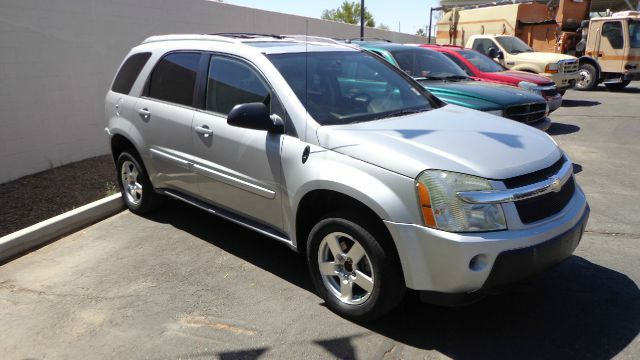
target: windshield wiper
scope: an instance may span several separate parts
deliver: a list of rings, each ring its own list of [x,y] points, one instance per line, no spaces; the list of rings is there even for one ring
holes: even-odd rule
[[[417,81],[434,80],[440,80],[444,79],[442,77],[430,76],[422,76],[420,77],[413,77],[413,79]]]
[[[398,111],[385,114],[383,116],[376,118],[378,119],[408,115],[423,112],[431,109],[429,108],[421,108],[417,109],[403,109]]]
[[[460,75],[449,75],[451,76],[447,76],[443,77],[443,79],[448,80],[461,80],[470,78],[468,76]]]

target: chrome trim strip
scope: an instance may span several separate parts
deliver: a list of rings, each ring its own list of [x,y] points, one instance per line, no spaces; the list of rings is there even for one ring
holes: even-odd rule
[[[505,190],[468,191],[464,192],[457,192],[457,194],[464,202],[478,204],[489,204],[511,202],[523,200],[546,194],[552,192],[558,192],[567,181],[569,180],[573,173],[573,166],[570,161],[566,161],[557,174],[553,175],[549,179],[532,184],[513,189]]]
[[[157,158],[161,160],[163,160],[172,164],[188,170],[189,168],[190,162],[186,160],[177,157],[158,150],[151,148],[150,151],[152,158]]]
[[[291,247],[294,248],[292,241],[283,234],[281,234],[265,225],[249,222],[251,221],[241,218],[241,217],[230,212],[216,207],[212,205],[168,189],[160,189],[161,192],[173,198],[184,202],[194,206],[232,222],[250,229],[266,236],[285,243]]]
[[[202,165],[194,164],[193,167],[194,172],[198,173],[202,175],[224,183],[235,187],[252,193],[269,199],[275,199],[275,191],[270,190],[248,182],[239,179],[219,172],[203,166]]]

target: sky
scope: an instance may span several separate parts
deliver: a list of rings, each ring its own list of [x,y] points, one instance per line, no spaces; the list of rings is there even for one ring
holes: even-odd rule
[[[372,14],[377,25],[383,23],[391,29],[389,30],[398,31],[399,27],[401,32],[413,34],[420,28],[425,28],[428,23],[429,13],[429,8],[438,6],[438,0],[365,0],[365,6]],[[338,8],[344,0],[242,0],[224,0],[225,3],[303,16],[320,18],[323,10]],[[358,2],[361,0],[349,0]]]

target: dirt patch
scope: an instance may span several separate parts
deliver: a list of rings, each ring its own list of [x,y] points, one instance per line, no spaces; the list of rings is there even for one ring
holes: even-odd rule
[[[0,185],[0,237],[81,206],[100,199],[117,192],[118,188],[114,164],[110,154],[80,161],[31,175]]]

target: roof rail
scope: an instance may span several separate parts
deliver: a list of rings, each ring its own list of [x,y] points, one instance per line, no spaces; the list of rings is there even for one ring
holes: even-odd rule
[[[323,43],[340,44],[344,44],[344,40],[340,39],[336,39],[327,37],[308,35],[282,35],[286,38],[288,38],[301,41],[309,41]]]
[[[169,34],[167,35],[157,35],[149,37],[142,41],[142,44],[164,41],[189,40],[196,40],[215,41],[233,43],[238,42],[231,39],[227,39],[222,37],[205,34]]]
[[[213,33],[208,35],[212,35],[221,36],[235,38],[250,39],[260,37],[271,37],[279,39],[283,39],[286,37],[285,36],[273,34],[254,33],[246,32],[229,32],[225,33]]]
[[[359,37],[357,38],[353,38],[344,40],[348,43],[350,43],[354,41],[362,41],[375,40],[387,42],[393,42],[390,40],[382,38],[368,37]]]

